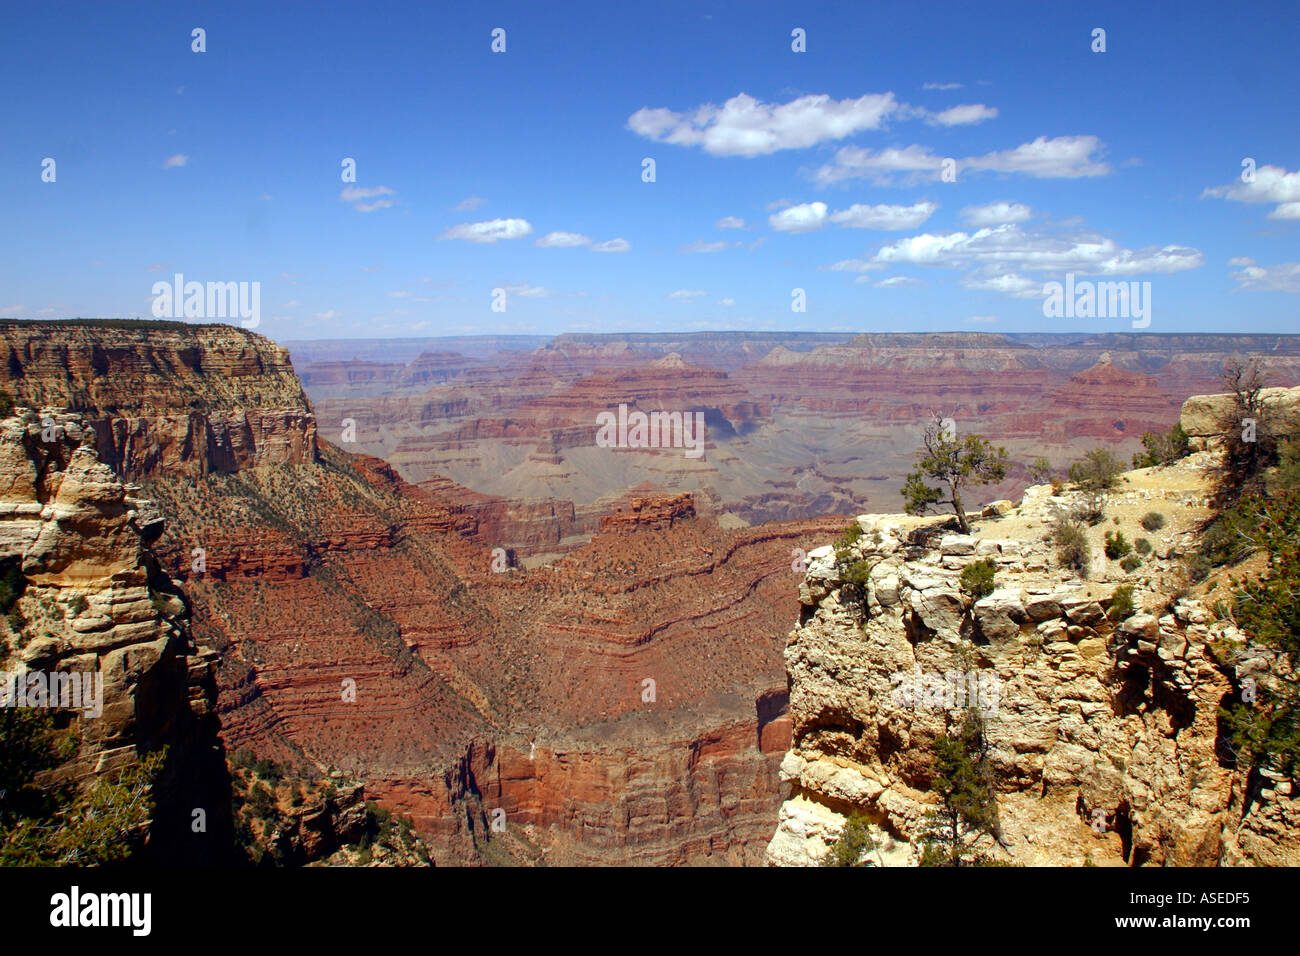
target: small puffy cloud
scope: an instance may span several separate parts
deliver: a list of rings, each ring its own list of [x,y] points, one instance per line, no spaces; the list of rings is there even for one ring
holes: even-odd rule
[[[354,210],[365,213],[384,208],[388,208],[393,205],[393,201],[385,198],[377,198],[396,194],[391,188],[382,185],[373,187],[360,187],[354,185],[343,188],[339,197],[340,201],[353,204]],[[374,200],[369,203],[365,200]]]
[[[581,234],[557,231],[553,231],[535,241],[535,245],[542,248],[569,248],[590,245],[591,241],[589,237]]]
[[[899,106],[892,93],[868,94],[856,99],[835,100],[826,94],[806,95],[784,104],[765,103],[742,92],[726,101],[722,107],[707,103],[682,114],[666,108],[642,108],[629,117],[626,128],[651,141],[687,146],[698,146],[711,155],[753,157],[782,150],[808,148],[827,141],[838,140],[865,130],[877,129]]]
[[[448,229],[439,238],[440,240],[459,239],[477,243],[494,243],[501,240],[511,240],[521,238],[533,232],[533,227],[527,220],[518,218],[499,218],[482,222],[461,224]]]
[[[996,201],[991,203],[963,208],[960,215],[971,226],[979,228],[1024,222],[1032,217],[1032,208],[1020,203],[1009,201]]]
[[[947,83],[930,82],[923,84],[922,90],[950,90],[963,88],[963,84],[959,83]]]
[[[977,124],[985,120],[995,118],[998,114],[998,109],[980,104],[968,104],[955,106],[945,110],[927,115],[925,122],[933,126],[942,126],[946,127]]]
[[[1231,291],[1265,291],[1300,292],[1300,261],[1267,266],[1249,265],[1232,274],[1232,278],[1240,284]]]
[[[807,232],[822,228],[828,219],[828,206],[820,201],[791,206],[771,215],[768,223],[775,231],[794,233]]]
[[[792,201],[786,198],[782,198],[769,203],[765,207],[766,211],[770,212],[785,208],[793,204]]]
[[[873,287],[882,289],[906,287],[911,286],[922,285],[921,280],[907,276],[893,276],[881,280],[875,283]]]
[[[737,245],[729,242],[719,240],[711,242],[703,240],[697,240],[680,247],[679,252],[685,254],[693,254],[712,253],[724,251]]]
[[[735,305],[735,300],[731,297],[724,297],[717,302],[718,306],[730,307]]]
[[[186,166],[188,162],[189,158],[186,154],[181,154],[177,153],[165,159],[162,164],[162,169],[178,168]]]
[[[819,271],[864,272],[881,270],[885,268],[884,263],[858,259],[845,259],[828,266],[819,267]]]
[[[732,216],[728,216],[720,219],[715,222],[715,228],[720,230],[731,229],[744,229],[746,221],[742,218]]]
[[[830,216],[830,221],[845,227],[885,230],[895,230],[916,228],[926,221],[939,207],[937,203],[927,202],[919,202],[910,206],[894,205],[871,205],[855,204],[844,210],[838,211]]]
[[[1251,183],[1238,181],[1229,185],[1204,189],[1201,198],[1214,197],[1247,203],[1275,203],[1280,204],[1267,217],[1273,219],[1300,219],[1300,171],[1289,172],[1283,167],[1265,165],[1257,168]]]
[[[469,196],[454,206],[452,211],[472,211],[482,205],[486,200],[481,197],[475,196]]]
[[[327,310],[327,311],[315,313],[313,318],[324,320],[336,318],[339,314],[336,310]]]
[[[622,238],[616,238],[593,244],[591,247],[592,252],[605,253],[624,253],[630,250],[630,242]]]
[[[998,322],[999,320],[997,316],[980,315],[981,316],[971,316],[966,321],[974,323],[985,324],[990,324]]]
[[[1248,257],[1233,257],[1228,260],[1228,265],[1235,267],[1250,266],[1255,264],[1255,259]]]
[[[1015,298],[1036,298],[1041,296],[1044,283],[1013,273],[1004,273],[983,278],[969,277],[961,282],[964,287],[975,290],[997,292]]]
[[[668,297],[679,301],[689,301],[707,294],[706,290],[693,290],[679,289],[669,294]]]

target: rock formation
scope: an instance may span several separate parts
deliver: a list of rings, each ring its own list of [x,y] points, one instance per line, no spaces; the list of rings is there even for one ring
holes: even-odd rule
[[[101,712],[63,711],[81,730],[80,748],[54,774],[86,786],[99,776],[134,764],[142,757],[167,747],[167,758],[154,789],[156,810],[145,851],[155,862],[228,862],[230,848],[229,789],[217,734],[215,668],[217,653],[193,640],[188,627],[188,606],[178,587],[159,567],[148,545],[161,532],[162,520],[155,507],[122,482],[96,452],[96,433],[82,416],[52,409],[22,410],[0,422],[0,562],[18,581],[0,641],[8,671],[98,675],[102,682]],[[206,830],[196,833],[192,825],[196,809],[204,812]]]
[[[1046,532],[1056,511],[1070,506],[1047,486],[1030,487],[1019,504],[987,508],[969,536],[950,533],[944,520],[878,515],[859,516],[862,536],[846,558],[870,563],[867,586],[849,584],[832,547],[815,549],[800,594],[803,614],[786,647],[793,739],[780,771],[792,789],[767,852],[770,864],[816,865],[839,836],[850,813],[865,815],[875,842],[875,865],[914,865],[922,822],[938,800],[931,791],[934,742],[968,706],[983,713],[1001,825],[1001,841],[988,847],[997,859],[1031,865],[1295,865],[1300,862],[1300,796],[1284,779],[1271,782],[1259,800],[1245,800],[1245,774],[1218,718],[1219,708],[1240,699],[1243,676],[1265,674],[1273,657],[1184,591],[1179,556],[1193,548],[1207,512],[1209,454],[1198,454],[1165,468],[1132,472],[1107,496],[1106,511],[1132,539],[1149,534],[1135,524],[1150,509],[1169,517],[1146,563],[1129,573],[1107,558],[1100,541],[1113,522],[1089,529],[1091,566],[1086,580],[1059,568]],[[962,592],[960,570],[982,559],[995,563],[995,591],[977,600]],[[1137,611],[1124,619],[1106,613],[1119,585],[1133,585]],[[1196,435],[1199,411],[1214,400],[1190,399],[1184,425]]]

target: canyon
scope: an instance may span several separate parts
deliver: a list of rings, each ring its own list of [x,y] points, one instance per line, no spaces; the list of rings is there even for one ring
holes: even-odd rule
[[[1048,453],[1059,466],[1097,442],[1130,452],[1142,431],[1168,429],[1193,391],[1215,391],[1223,360],[1237,352],[1267,353],[1275,383],[1297,382],[1300,346],[1294,338],[1229,336],[831,336],[740,333],[277,344],[237,327],[85,320],[56,323],[0,322],[0,384],[16,405],[4,428],[32,436],[50,419],[81,440],[78,464],[121,488],[113,516],[128,553],[83,522],[90,561],[151,568],[156,592],[178,595],[167,657],[208,690],[170,689],[206,727],[202,753],[249,751],[325,781],[344,777],[413,822],[439,864],[757,864],[767,859],[778,814],[801,779],[787,755],[807,734],[799,682],[787,677],[786,637],[809,606],[800,591],[811,553],[873,505],[898,507],[898,488],[932,409],[1007,446],[1019,460]],[[594,442],[597,413],[623,403],[647,411],[701,411],[708,426],[707,454],[695,461],[675,449],[601,449]],[[1027,483],[1021,464],[985,497],[1018,496]],[[12,514],[26,516],[46,493],[13,490]],[[82,651],[57,630],[52,661]],[[25,527],[12,552],[27,555],[38,529]],[[154,644],[165,614],[138,638]],[[35,438],[12,440],[30,457]]]

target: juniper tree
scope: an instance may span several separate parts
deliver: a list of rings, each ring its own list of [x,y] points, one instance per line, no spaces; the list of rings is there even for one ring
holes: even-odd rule
[[[995,447],[978,435],[967,435],[959,440],[936,414],[924,433],[915,468],[907,477],[902,492],[906,500],[905,510],[908,514],[917,515],[941,511],[940,505],[950,506],[955,514],[961,534],[969,534],[970,526],[963,503],[962,493],[967,486],[999,482],[1006,477],[1010,465],[1005,447]],[[938,482],[938,486],[926,483],[928,479]]]

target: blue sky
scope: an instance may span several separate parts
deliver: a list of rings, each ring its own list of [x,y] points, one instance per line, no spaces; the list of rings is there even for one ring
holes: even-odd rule
[[[1300,56],[1300,10],[1294,2],[1240,4],[960,3],[526,3],[13,4],[0,11],[0,85],[2,89],[0,315],[23,317],[150,315],[153,284],[182,272],[188,280],[261,282],[261,332],[280,339],[530,332],[735,329],[853,331],[1123,331],[1130,319],[1044,319],[1042,283],[1065,278],[1151,282],[1151,331],[1300,331]],[[356,184],[341,181],[342,159],[356,159]],[[206,30],[206,53],[191,51],[193,28]],[[506,312],[492,312],[492,289],[506,289]],[[792,29],[806,30],[806,53],[792,51]],[[791,311],[792,289],[805,289],[806,312]],[[643,158],[654,158],[656,181],[642,182]],[[505,29],[506,52],[491,52],[496,27]],[[44,158],[55,159],[55,182],[41,181]],[[956,182],[942,180],[945,158],[956,160]],[[1092,52],[1096,27],[1105,29],[1106,52]],[[1254,182],[1242,182],[1243,159],[1254,159]]]

